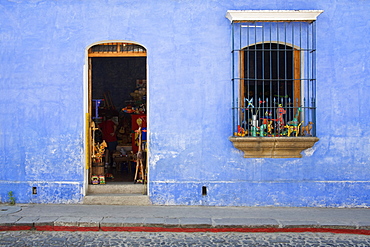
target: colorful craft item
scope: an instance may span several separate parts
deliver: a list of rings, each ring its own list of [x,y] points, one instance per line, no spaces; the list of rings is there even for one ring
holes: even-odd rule
[[[105,148],[107,147],[107,143],[103,140],[103,142],[102,143],[98,143],[94,145],[94,153],[95,153],[92,158],[93,158],[94,162],[98,163],[102,162],[103,157],[105,152]]]
[[[92,184],[96,184],[94,185],[99,184],[99,177],[94,175],[93,175],[91,179]]]
[[[254,105],[252,104],[253,100],[253,98],[249,99],[251,100],[245,99],[248,103],[247,106],[247,110],[251,105],[251,108],[254,108]]]
[[[273,126],[273,122],[272,121],[268,121],[270,122],[267,124],[267,131],[270,136],[272,133]]]
[[[262,137],[266,135],[265,129],[266,130],[267,129],[267,125],[265,124],[264,124],[260,126],[260,137]]]
[[[288,130],[287,134],[288,138],[293,132],[295,132],[295,136],[297,137],[299,133],[299,129],[302,123],[298,124],[297,126],[293,126],[287,125],[283,127],[287,128],[287,132]]]
[[[105,184],[105,176],[104,175],[100,175],[99,178],[99,184]]]
[[[313,122],[310,121],[306,126],[301,127],[301,133],[302,137],[303,135],[307,135],[311,136],[311,133]]]
[[[247,135],[248,131],[245,131],[244,128],[242,128],[239,124],[238,127],[238,131],[235,133],[234,134],[235,136],[239,136],[243,137]]]
[[[122,111],[126,113],[134,113],[135,111],[134,107],[133,107],[130,105],[129,105],[124,108],[122,108]]]
[[[298,116],[299,118],[299,113],[302,111],[301,108],[298,108],[296,113],[293,119],[294,120],[289,121],[287,124],[291,126],[297,126],[299,123]]]
[[[284,126],[285,123],[284,122],[283,115],[286,114],[286,110],[282,107],[282,104],[279,104],[279,107],[277,109],[278,121],[280,126]]]
[[[252,137],[256,137],[257,135],[257,129],[258,131],[257,127],[253,126],[251,128],[251,135]]]

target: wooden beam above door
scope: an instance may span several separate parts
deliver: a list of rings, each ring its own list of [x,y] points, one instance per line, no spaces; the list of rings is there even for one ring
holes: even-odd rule
[[[98,52],[94,53],[89,53],[88,57],[145,57],[147,56],[146,52],[101,52],[97,53]]]

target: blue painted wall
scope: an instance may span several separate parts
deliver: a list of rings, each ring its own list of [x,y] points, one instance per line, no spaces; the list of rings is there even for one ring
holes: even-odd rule
[[[84,76],[85,50],[90,44],[105,40],[130,40],[142,44],[148,50],[149,112],[151,149],[149,194],[154,204],[260,206],[314,206],[359,207],[370,206],[370,154],[368,100],[370,93],[369,50],[370,2],[354,0],[293,1],[211,0],[185,1],[176,0],[148,1],[97,0],[85,1],[0,0],[0,7],[0,179],[0,195],[2,201],[6,201],[8,191],[13,190],[18,202],[51,203],[77,203],[83,199],[84,167],[84,139],[83,135],[84,117]],[[240,151],[234,148],[228,138],[232,133],[231,104],[231,87],[230,22],[225,17],[226,11],[237,9],[320,9],[325,11],[317,20],[317,94],[318,98],[317,127],[319,142],[300,159],[244,159]],[[208,196],[202,196],[201,187],[208,186]],[[38,195],[32,195],[32,187],[38,187]]]

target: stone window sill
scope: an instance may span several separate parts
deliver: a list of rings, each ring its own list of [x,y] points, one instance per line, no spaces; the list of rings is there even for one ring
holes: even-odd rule
[[[234,147],[244,152],[244,158],[302,158],[301,152],[306,149],[310,148],[320,139],[316,137],[229,137],[230,141],[233,143]]]

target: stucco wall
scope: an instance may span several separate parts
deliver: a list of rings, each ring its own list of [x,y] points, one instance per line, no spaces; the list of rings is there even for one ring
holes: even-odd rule
[[[357,207],[370,205],[369,161],[370,151],[368,120],[369,76],[369,18],[370,2],[362,0],[314,1],[297,0],[293,1],[210,0],[188,1],[173,0],[155,1],[96,1],[76,1],[2,0],[0,4],[0,96],[0,195],[3,202],[11,189],[19,202],[54,203],[79,203],[83,197],[84,163],[84,79],[85,49],[93,43],[105,40],[132,40],[146,47],[148,56],[150,171],[149,194],[154,204],[262,206],[334,206]],[[320,9],[325,11],[317,20],[317,135],[321,140],[300,159],[244,159],[242,153],[234,148],[228,138],[232,134],[231,103],[231,86],[230,23],[225,17],[226,11],[235,9]],[[202,196],[201,186],[207,186],[208,196]],[[31,195],[33,185],[39,188],[37,195]]]

